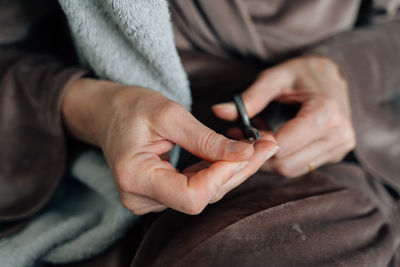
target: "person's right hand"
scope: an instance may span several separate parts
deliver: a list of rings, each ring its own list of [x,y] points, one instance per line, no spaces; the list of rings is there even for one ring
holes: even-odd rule
[[[66,124],[71,133],[82,140],[100,146],[113,173],[123,205],[137,215],[155,211],[160,211],[168,207],[189,214],[198,214],[210,203],[217,201],[226,193],[241,183],[258,170],[266,160],[277,151],[277,146],[268,135],[253,145],[245,142],[230,140],[206,127],[193,117],[185,108],[150,89],[133,86],[123,86],[111,82],[88,79],[80,79],[68,88],[63,105],[63,116]],[[162,159],[162,155],[170,151],[175,143],[210,164],[198,164],[189,168],[182,173],[175,169],[169,162]]]

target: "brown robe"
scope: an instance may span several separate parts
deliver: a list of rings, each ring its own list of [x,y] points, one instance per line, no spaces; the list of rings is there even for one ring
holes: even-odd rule
[[[215,118],[211,112],[210,105],[228,100],[234,92],[244,91],[261,70],[288,57],[315,53],[330,57],[337,63],[349,83],[353,119],[358,142],[355,151],[358,161],[324,166],[316,171],[298,178],[288,180],[274,174],[259,172],[225,197],[221,202],[211,205],[199,216],[187,216],[169,210],[156,218],[147,232],[131,266],[323,266],[327,265],[362,266],[400,266],[400,230],[398,194],[400,187],[400,113],[396,113],[394,104],[396,97],[400,98],[400,32],[400,21],[396,20],[377,26],[349,31],[355,22],[359,1],[324,1],[325,7],[318,6],[323,1],[221,1],[203,0],[193,1],[171,1],[177,44],[185,68],[189,75],[194,100],[193,112],[201,121],[223,133],[227,124]],[[320,18],[314,31],[303,30],[303,24],[308,25],[307,14]],[[276,13],[260,15],[258,11],[272,3],[276,4]],[[248,3],[258,7],[251,14]]]
[[[289,180],[274,174],[259,172],[229,194],[221,201],[208,207],[199,216],[189,216],[170,210],[160,214],[145,216],[144,221],[143,239],[133,259],[132,266],[311,266],[334,265],[361,266],[400,266],[400,226],[398,195],[400,188],[400,123],[395,111],[394,97],[400,93],[400,77],[397,73],[400,68],[400,21],[393,21],[377,26],[344,32],[354,23],[358,7],[355,1],[345,1],[346,8],[337,5],[335,10],[347,13],[332,27],[311,38],[292,43],[274,39],[271,30],[282,24],[290,15],[312,7],[311,2],[280,1],[286,5],[279,9],[279,1],[269,1],[278,7],[261,20],[262,8],[253,8],[258,2],[249,0],[219,1],[185,1],[174,1],[171,6],[177,31],[177,45],[190,79],[194,98],[193,112],[201,120],[222,133],[228,125],[211,116],[209,107],[213,104],[230,98],[232,93],[242,91],[252,82],[259,71],[287,57],[307,53],[319,53],[330,57],[338,63],[349,83],[354,123],[358,141],[356,149],[357,158],[360,163],[343,163],[325,166],[310,174]],[[7,31],[7,45],[0,46],[0,149],[0,237],[17,230],[45,205],[62,176],[65,156],[64,135],[59,111],[64,89],[73,81],[85,74],[85,70],[69,67],[73,62],[64,61],[65,46],[54,49],[61,37],[41,35],[41,44],[33,41],[16,42],[20,36],[12,31]],[[126,266],[135,253],[132,238],[128,236],[112,248],[97,257],[79,264],[83,266]],[[24,20],[28,15],[32,24],[39,17],[27,12],[27,5],[20,1],[3,1],[0,13],[15,8]],[[200,22],[207,26],[194,31]],[[19,21],[20,16],[11,16],[11,20]],[[255,4],[244,8],[243,2]],[[190,10],[191,14],[183,20],[185,13]]]

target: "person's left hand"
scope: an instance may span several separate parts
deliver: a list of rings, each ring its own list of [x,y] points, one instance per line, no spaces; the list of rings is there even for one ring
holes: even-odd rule
[[[341,161],[347,153],[355,147],[355,136],[351,118],[351,112],[348,94],[348,86],[337,65],[330,59],[318,56],[308,56],[290,60],[270,69],[263,71],[256,80],[242,95],[249,117],[252,118],[262,111],[273,99],[283,103],[301,103],[301,108],[294,118],[285,123],[274,135],[280,147],[279,152],[272,158],[264,163],[262,170],[276,172],[287,177],[297,177],[327,163],[333,163]],[[230,102],[213,106],[213,111],[217,117],[227,120],[236,120],[238,115],[234,104]],[[262,135],[268,133],[261,131]]]

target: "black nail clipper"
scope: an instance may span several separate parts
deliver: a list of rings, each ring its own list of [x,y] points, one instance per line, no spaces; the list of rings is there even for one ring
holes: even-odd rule
[[[259,132],[256,128],[252,127],[242,98],[240,94],[235,94],[233,98],[241,120],[242,124],[241,128],[245,137],[246,138],[253,141],[261,138],[261,136]]]

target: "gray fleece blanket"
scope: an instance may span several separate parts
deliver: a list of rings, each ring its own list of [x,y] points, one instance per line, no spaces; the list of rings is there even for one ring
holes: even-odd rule
[[[75,44],[82,63],[93,70],[97,76],[125,84],[145,86],[158,91],[189,108],[191,100],[188,81],[175,48],[167,1],[163,0],[86,0],[82,1],[66,0],[59,0],[62,8],[66,14]],[[39,265],[44,262],[53,263],[67,263],[87,258],[100,253],[121,237],[139,219],[122,206],[110,171],[101,153],[92,151],[81,155],[74,164],[70,177],[64,180],[50,203],[24,230],[0,241],[0,266],[7,267]],[[176,162],[178,152],[172,153],[172,163]]]

